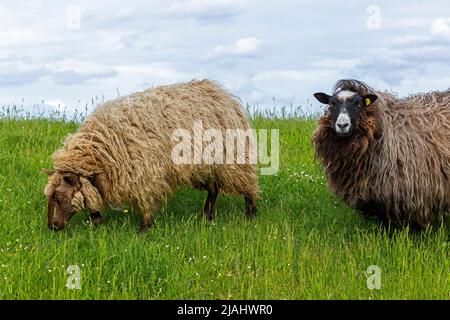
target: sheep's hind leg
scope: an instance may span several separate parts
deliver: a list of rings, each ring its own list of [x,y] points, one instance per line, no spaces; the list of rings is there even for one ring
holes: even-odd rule
[[[155,217],[156,207],[151,207],[153,208],[149,209],[142,210],[142,218],[139,230],[141,233],[145,233],[147,230],[153,226],[155,221],[154,219]]]
[[[257,208],[253,197],[249,197],[245,196],[245,198],[246,214],[247,218],[253,218],[255,217],[257,212]]]
[[[99,224],[103,222],[104,221],[104,217],[102,216],[100,212],[91,212],[90,215],[90,219],[93,224]]]
[[[208,190],[208,194],[205,203],[204,208],[204,212],[207,219],[211,221],[215,218],[215,208],[216,202],[219,192],[217,187],[213,187],[213,188]]]

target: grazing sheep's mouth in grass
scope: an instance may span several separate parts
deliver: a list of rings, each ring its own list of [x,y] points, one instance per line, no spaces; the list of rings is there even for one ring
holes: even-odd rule
[[[49,220],[47,225],[50,230],[57,231],[61,231],[66,228],[65,227],[67,223],[75,214],[76,213],[69,213],[69,214],[64,216],[68,217],[63,219],[58,219],[58,221],[50,220]]]

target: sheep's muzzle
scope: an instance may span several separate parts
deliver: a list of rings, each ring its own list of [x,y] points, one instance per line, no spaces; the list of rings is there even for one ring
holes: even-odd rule
[[[48,202],[48,228],[51,230],[56,231],[60,231],[64,229],[67,222],[75,213],[74,212],[62,210],[58,205],[52,198]]]

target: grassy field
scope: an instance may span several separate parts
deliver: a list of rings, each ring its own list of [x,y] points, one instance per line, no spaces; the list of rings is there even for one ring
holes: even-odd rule
[[[314,161],[310,137],[315,125],[313,120],[289,119],[278,120],[254,119],[256,128],[278,128],[280,132],[280,170],[278,176],[260,176],[262,197],[258,203],[259,215],[253,222],[245,220],[243,199],[223,196],[219,198],[216,222],[207,223],[200,214],[205,196],[203,192],[185,189],[176,194],[159,213],[154,227],[146,234],[138,234],[139,217],[137,213],[109,212],[107,221],[101,226],[90,226],[87,213],[74,217],[65,231],[58,233],[47,230],[46,203],[43,191],[47,179],[41,168],[51,168],[50,156],[65,135],[77,129],[75,123],[52,120],[0,120],[0,299],[450,299],[449,227],[411,235],[406,231],[387,232],[381,229],[375,220],[365,220],[329,192],[321,169]],[[68,265],[78,265],[81,271],[81,290],[71,290],[66,287]],[[368,290],[366,269],[371,265],[377,265],[381,271],[381,289]]]

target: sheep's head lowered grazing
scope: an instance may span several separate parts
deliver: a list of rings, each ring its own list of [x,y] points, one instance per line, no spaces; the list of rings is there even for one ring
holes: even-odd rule
[[[83,177],[78,174],[71,172],[65,172],[44,170],[49,177],[48,183],[45,188],[44,193],[48,200],[48,227],[56,231],[64,229],[67,222],[77,213],[87,209],[96,215],[101,209],[102,203],[102,199],[98,191],[87,178]]]
[[[362,96],[357,93],[347,90],[340,90],[331,96],[327,94],[319,92],[314,94],[314,97],[320,102],[324,104],[329,105],[331,117],[333,122],[335,134],[339,137],[348,137],[352,135],[353,131],[358,125],[360,113],[365,108],[369,107],[372,103],[376,101],[377,96],[373,94],[369,94]]]

